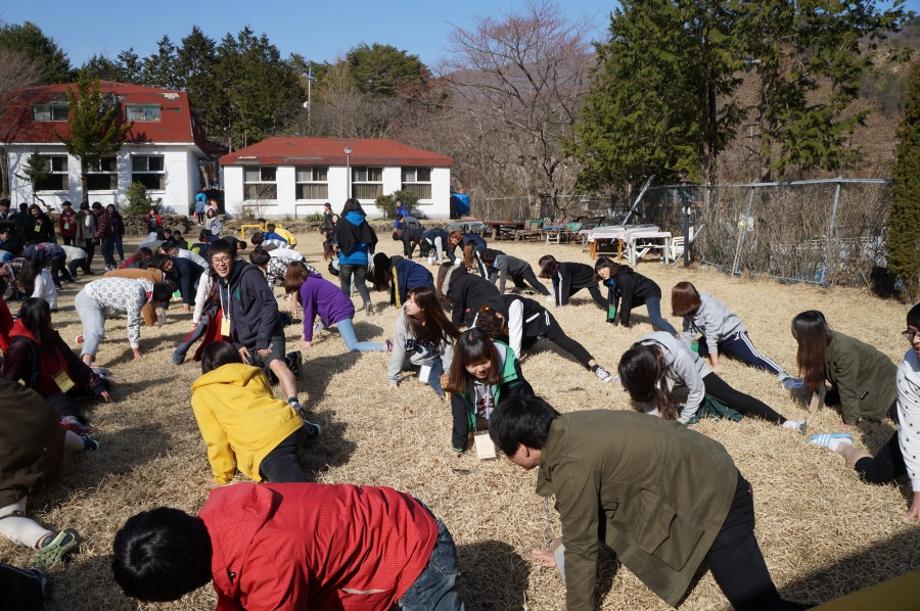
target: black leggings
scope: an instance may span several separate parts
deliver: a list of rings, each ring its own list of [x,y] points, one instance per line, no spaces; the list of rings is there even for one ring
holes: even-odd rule
[[[563,350],[568,353],[584,366],[589,368],[589,361],[594,359],[581,344],[566,335],[554,318],[550,316],[550,324],[544,332],[542,336],[555,344]],[[522,349],[528,348],[534,344],[538,338],[534,337],[525,337],[522,341]]]
[[[307,435],[303,426],[286,438],[267,455],[263,459],[259,467],[260,473],[265,480],[276,483],[285,482],[307,482],[311,481],[302,468],[298,460],[299,450],[304,444]]]
[[[865,457],[855,462],[854,469],[867,483],[878,485],[891,483],[908,472],[899,443],[898,432],[896,431],[874,457]],[[888,415],[896,423],[900,423],[897,411],[897,401],[894,401],[889,410]]]
[[[752,487],[739,472],[733,501],[723,524],[707,554],[706,558],[714,578],[733,608],[739,611],[773,611],[806,609],[806,606],[782,600],[773,582],[754,534],[755,518]]]
[[[781,424],[787,421],[784,417],[762,402],[755,398],[735,390],[714,373],[710,373],[703,378],[706,393],[714,397],[729,407],[743,414],[753,415],[776,424]]]
[[[540,294],[545,296],[550,294],[549,290],[538,280],[532,268],[528,266],[524,272],[517,277],[512,277],[518,287],[522,285],[518,281],[519,279],[524,281]]]

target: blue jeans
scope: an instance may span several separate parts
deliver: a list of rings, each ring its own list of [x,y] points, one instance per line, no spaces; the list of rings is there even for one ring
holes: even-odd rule
[[[668,332],[676,337],[678,334],[675,328],[665,319],[661,316],[660,298],[654,297],[650,297],[646,299],[645,304],[649,315],[650,323],[657,329]]]
[[[387,346],[385,343],[371,342],[364,341],[360,343],[357,339],[354,328],[352,319],[346,319],[338,322],[334,325],[338,330],[349,351],[368,352],[378,351],[383,352],[387,352]]]
[[[458,573],[456,548],[450,533],[441,520],[437,520],[438,530],[437,542],[429,558],[427,566],[398,602],[399,607],[406,611],[463,611],[465,607],[456,588]]]

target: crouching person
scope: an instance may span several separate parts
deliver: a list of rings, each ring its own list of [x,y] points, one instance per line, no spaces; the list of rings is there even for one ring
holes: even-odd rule
[[[287,402],[274,398],[269,381],[260,368],[244,364],[238,350],[229,342],[213,342],[205,347],[202,356],[202,376],[193,383],[191,401],[195,418],[208,450],[208,458],[215,480],[221,484],[228,484],[238,470],[255,481],[288,482],[305,482],[310,480],[298,462],[298,449],[305,445],[307,439],[320,433],[320,426],[308,421]]]
[[[388,610],[397,605],[407,611],[456,611],[464,608],[458,593],[456,549],[449,531],[421,502],[408,495],[389,488],[320,484],[240,484],[214,490],[196,517],[176,509],[161,507],[132,516],[115,536],[112,567],[115,579],[128,596],[147,601],[173,601],[213,580],[219,609],[297,609]]]
[[[743,477],[722,445],[677,423],[621,411],[595,410],[561,414],[538,397],[510,399],[493,413],[489,429],[492,440],[516,464],[527,470],[539,467],[537,494],[547,497],[554,495],[561,520],[568,611],[596,609],[597,559],[601,541],[613,550],[620,561],[660,598],[676,607],[685,595],[698,568],[705,560],[732,607],[740,611],[758,609],[782,610],[807,608],[781,599],[770,576],[754,534],[755,519],[751,485]],[[539,550],[534,555],[548,565],[555,564],[553,552]]]

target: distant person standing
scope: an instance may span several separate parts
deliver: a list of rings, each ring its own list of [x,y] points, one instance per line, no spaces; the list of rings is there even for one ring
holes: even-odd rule
[[[77,213],[73,210],[71,201],[65,200],[62,204],[62,210],[58,222],[58,227],[62,240],[65,245],[74,245],[77,233]]]
[[[115,230],[113,224],[113,219],[107,210],[103,208],[99,202],[93,202],[93,210],[96,216],[97,227],[95,237],[101,245],[105,266],[105,271],[109,271],[117,268],[117,263],[114,258],[115,240]]]
[[[125,228],[124,220],[122,216],[115,205],[109,204],[106,209],[110,217],[114,243],[114,249],[118,253],[120,262],[125,260],[124,252],[123,239]]]
[[[28,209],[28,219],[24,224],[25,232],[23,236],[25,243],[28,244],[47,242],[55,243],[56,239],[53,222],[49,216],[36,204],[32,204]]]
[[[205,209],[207,205],[207,196],[201,191],[195,194],[194,203],[194,211],[198,224],[202,225],[204,222]]]
[[[340,284],[343,293],[350,299],[352,276],[358,292],[363,301],[365,312],[368,316],[373,315],[371,300],[365,281],[369,263],[369,254],[373,253],[378,240],[375,232],[366,221],[366,214],[357,199],[349,198],[343,208],[342,217],[336,225],[334,235],[338,251],[338,258],[340,266]]]
[[[83,201],[80,205],[80,210],[77,214],[77,234],[76,238],[78,246],[82,247],[86,254],[81,266],[85,274],[92,275],[91,266],[95,251],[95,235],[97,226],[96,217],[90,209],[88,201]]]
[[[162,228],[162,220],[156,209],[157,208],[151,208],[148,213],[145,217],[145,220],[149,233],[155,233]]]

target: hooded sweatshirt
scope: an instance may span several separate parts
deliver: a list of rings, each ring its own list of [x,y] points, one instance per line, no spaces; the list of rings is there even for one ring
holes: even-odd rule
[[[453,271],[450,276],[450,283],[446,294],[453,304],[452,313],[452,322],[457,326],[472,327],[480,308],[487,304],[507,318],[507,311],[501,295],[496,287],[486,279],[471,273],[461,266]]]
[[[257,267],[238,260],[235,264],[228,279],[219,279],[218,293],[222,311],[230,317],[232,338],[235,344],[252,349],[260,350],[268,348],[272,337],[282,334],[282,328],[275,296],[268,284],[262,271]]]
[[[434,280],[432,274],[425,267],[410,260],[399,256],[395,256],[390,259],[391,286],[390,291],[390,304],[399,307],[407,300],[409,291],[421,287],[434,287]]]
[[[920,491],[920,459],[917,458],[920,453],[920,359],[913,349],[907,351],[904,358],[897,371],[897,388],[898,392],[897,407],[899,419],[899,444],[914,492]]]
[[[355,313],[354,306],[350,298],[344,295],[339,287],[326,280],[318,273],[309,274],[300,287],[300,296],[303,309],[303,339],[308,342],[312,341],[313,335],[313,325],[317,314],[325,326],[330,327],[341,321],[353,318]]]
[[[232,479],[237,469],[254,481],[261,481],[260,466],[263,459],[285,439],[303,426],[303,421],[285,401],[274,398],[268,379],[259,368],[239,363],[230,363],[204,374],[193,383],[191,402],[195,418],[208,450],[208,458],[215,480],[224,485]]]
[[[406,494],[384,487],[303,483],[259,484],[242,483],[212,491],[199,516],[207,526],[212,548],[212,575],[217,596],[217,611],[331,609],[343,611],[389,611],[409,589],[427,566],[437,540],[438,525],[434,517],[420,502]]]
[[[336,226],[335,236],[339,249],[338,257],[340,265],[349,265],[368,266],[368,253],[372,251],[377,241],[376,235],[366,222],[365,215],[355,210],[346,213]]]
[[[668,387],[662,390],[669,392],[676,386],[686,386],[688,393],[688,397],[678,416],[678,421],[686,425],[697,413],[706,393],[703,378],[712,372],[707,363],[694,352],[683,342],[666,332],[654,332],[639,339],[638,343],[646,345],[655,344],[661,349],[667,370],[664,382]],[[644,411],[658,415],[657,406],[653,405],[644,406]]]
[[[407,359],[411,365],[419,367],[427,366],[431,367],[440,358],[443,371],[448,371],[451,365],[453,357],[453,341],[443,340],[436,345],[419,341],[409,326],[404,308],[402,308],[396,318],[394,333],[393,350],[388,364],[387,377],[388,381],[397,382]]]

